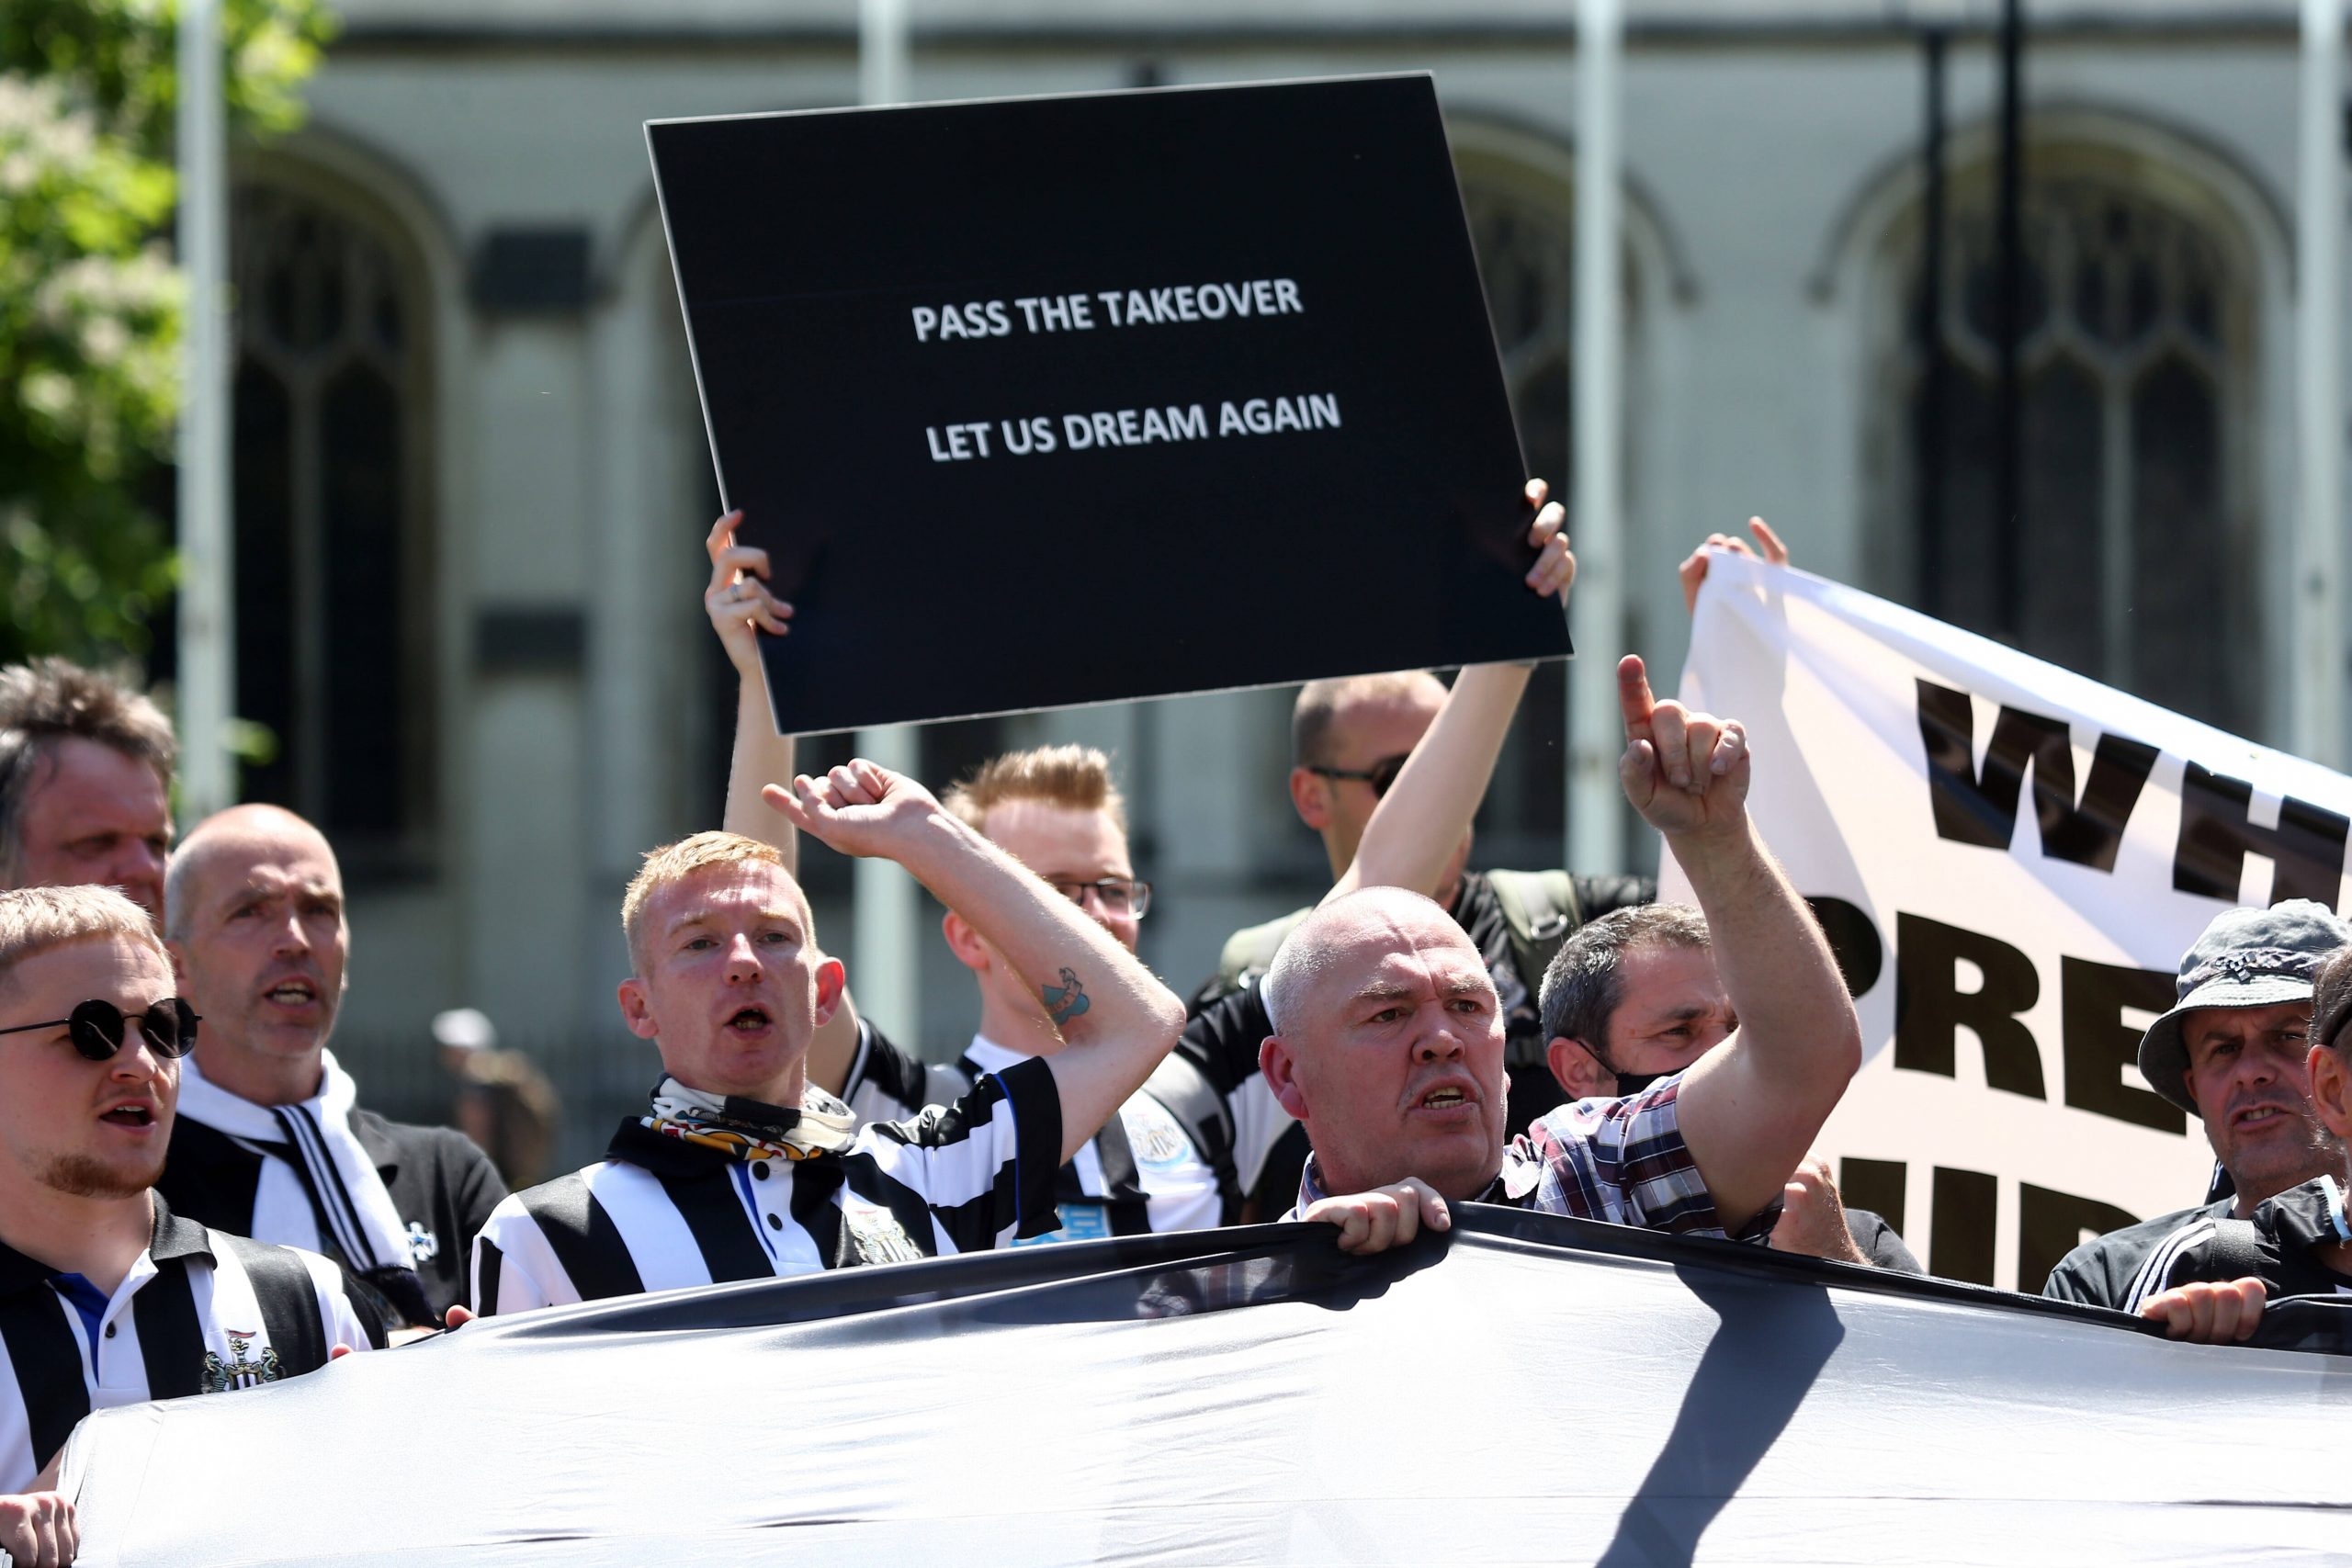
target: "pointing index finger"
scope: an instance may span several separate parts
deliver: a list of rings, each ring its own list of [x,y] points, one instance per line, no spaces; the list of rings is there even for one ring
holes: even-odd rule
[[[1618,679],[1623,716],[1629,742],[1647,739],[1656,702],[1647,680],[1645,668],[1640,656],[1628,654],[1618,664]]]

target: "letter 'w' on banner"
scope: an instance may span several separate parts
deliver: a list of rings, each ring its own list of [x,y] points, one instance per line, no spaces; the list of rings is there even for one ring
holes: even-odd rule
[[[1762,836],[1819,913],[1857,999],[1867,1061],[1818,1142],[1853,1205],[1881,1211],[1936,1273],[2037,1292],[2053,1263],[2087,1236],[2202,1201],[2212,1159],[2200,1125],[2150,1090],[2134,1066],[2139,1034],[2172,1000],[2178,961],[2211,919],[2230,906],[2306,897],[2341,909],[2352,779],[2204,725],[1896,605],[1804,573],[1719,552],[1699,599],[1680,695],[1689,704],[1747,726],[1755,761],[1748,809]],[[1689,884],[1664,856],[1661,897],[1689,899]]]

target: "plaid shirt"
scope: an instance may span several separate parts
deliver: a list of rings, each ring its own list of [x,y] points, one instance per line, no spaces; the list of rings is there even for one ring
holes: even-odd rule
[[[1590,1099],[1566,1105],[1541,1118],[1506,1149],[1498,1177],[1475,1201],[1686,1235],[1759,1242],[1767,1239],[1781,1211],[1777,1201],[1734,1233],[1725,1232],[1678,1124],[1679,1074],[1625,1099]],[[1298,1206],[1287,1217],[1295,1219],[1327,1194],[1312,1155],[1303,1171]]]

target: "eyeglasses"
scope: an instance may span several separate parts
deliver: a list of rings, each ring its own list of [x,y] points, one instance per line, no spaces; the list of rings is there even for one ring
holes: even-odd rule
[[[1310,765],[1306,771],[1319,776],[1336,780],[1351,780],[1368,784],[1377,798],[1382,797],[1394,784],[1409,757],[1410,752],[1380,759],[1366,770],[1352,770]]]
[[[1083,908],[1090,891],[1098,898],[1104,913],[1114,918],[1142,919],[1149,908],[1151,890],[1149,883],[1127,878],[1104,878],[1092,881],[1050,881],[1049,886],[1072,902]]]
[[[195,1046],[199,1019],[187,1000],[175,997],[157,1001],[140,1014],[129,1015],[112,1002],[97,998],[78,1003],[68,1018],[0,1029],[0,1035],[67,1026],[77,1052],[87,1060],[102,1062],[112,1058],[124,1043],[127,1025],[134,1016],[153,1054],[164,1058],[182,1058]]]

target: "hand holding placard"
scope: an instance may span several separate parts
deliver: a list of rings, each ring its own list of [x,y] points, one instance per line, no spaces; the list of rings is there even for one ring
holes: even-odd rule
[[[739,542],[768,551],[767,591],[795,606],[788,658],[775,637],[758,638],[779,730],[796,732],[1245,686],[1370,670],[1537,659],[1568,651],[1561,615],[1520,583],[1545,555],[1511,498],[1526,479],[1432,82],[1415,76],[654,122],[647,130],[723,498],[751,517]],[[1061,614],[1033,614],[1045,562],[1081,562],[1097,596],[1120,604],[1121,635],[1086,640]],[[884,624],[922,626],[921,640],[876,638]]]

